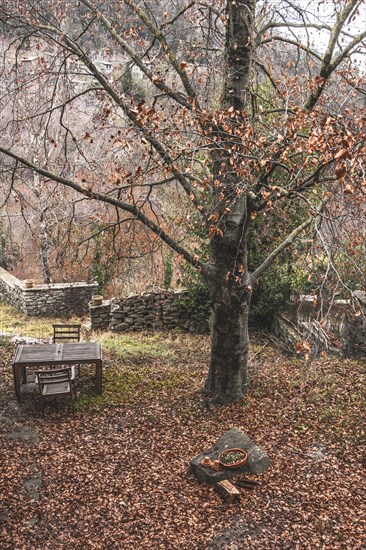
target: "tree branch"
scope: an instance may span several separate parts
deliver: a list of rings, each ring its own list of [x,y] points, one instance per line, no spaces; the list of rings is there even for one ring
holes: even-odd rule
[[[252,283],[255,284],[258,280],[261,275],[267,270],[277,257],[287,248],[293,244],[296,239],[306,228],[310,226],[313,221],[315,217],[319,215],[326,204],[322,202],[315,215],[315,216],[311,216],[305,221],[291,232],[281,244],[275,249],[271,252],[263,262],[251,275]]]
[[[196,99],[196,94],[190,82],[184,65],[178,61],[174,52],[168,43],[164,35],[161,31],[148,16],[146,12],[130,0],[124,0],[138,16],[161,44],[164,52],[167,53],[170,63],[179,76],[186,92],[189,97],[193,99]],[[197,103],[195,100],[196,107],[199,108]]]
[[[91,199],[110,204],[118,208],[134,215],[136,219],[147,227],[167,244],[171,248],[184,257],[186,261],[196,268],[202,268],[201,262],[180,245],[171,237],[158,225],[151,220],[136,206],[113,198],[107,195],[93,191],[74,182],[66,178],[61,177],[46,170],[25,159],[13,152],[0,146],[0,152],[13,159],[50,180],[60,183]]]
[[[141,122],[140,112],[132,109],[123,101],[123,97],[115,90],[94,64],[82,48],[68,36],[56,27],[45,25],[37,25],[33,22],[33,27],[49,33],[54,34],[65,44],[69,51],[73,52],[84,64],[88,68],[90,72],[101,85],[107,94],[113,99],[117,106],[121,108],[124,113],[128,118],[150,143],[168,167],[177,180],[179,181],[187,195],[203,217],[205,214],[205,208],[201,201],[199,200],[190,183],[176,166],[174,160],[162,144],[155,136],[146,125]]]
[[[356,36],[341,52],[332,63],[332,59],[337,42],[345,23],[359,3],[359,0],[348,0],[343,9],[338,15],[337,20],[331,31],[326,51],[321,61],[321,65],[319,73],[320,78],[315,90],[311,92],[303,107],[304,110],[312,110],[320,98],[331,75],[337,67],[352,51],[363,39],[366,35],[366,31]]]
[[[82,3],[97,14],[98,18],[116,41],[151,82],[160,90],[182,105],[189,109],[192,109],[191,103],[187,101],[185,97],[181,93],[177,93],[160,79],[155,78],[153,73],[127,43],[115,29],[114,29],[112,24],[108,18],[88,0],[81,0]]]
[[[318,53],[314,50],[310,49],[306,44],[302,44],[301,42],[280,35],[276,35],[262,41],[261,43],[262,45],[267,44],[274,41],[278,41],[286,43],[293,45],[311,55],[320,61],[322,61],[323,57]]]

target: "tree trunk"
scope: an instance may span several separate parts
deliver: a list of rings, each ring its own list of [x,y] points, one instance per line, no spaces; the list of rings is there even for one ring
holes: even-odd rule
[[[246,109],[248,100],[253,41],[253,29],[255,13],[256,0],[228,0],[226,4],[226,18],[227,22],[226,31],[224,88],[221,103],[222,108],[228,108],[232,107],[236,110],[241,110]]]
[[[49,262],[49,254],[48,235],[46,222],[45,217],[45,210],[46,209],[42,208],[40,214],[40,227],[39,231],[40,245],[40,253],[42,262],[43,278],[45,284],[49,284],[52,282],[51,273]]]
[[[247,365],[249,346],[248,321],[249,304],[245,301],[241,304],[231,299],[225,304],[214,304],[211,321],[211,356],[209,372],[205,385],[205,390],[211,394],[215,402],[231,402],[240,400],[247,388]]]
[[[247,365],[249,345],[248,320],[251,292],[250,276],[247,270],[247,225],[239,222],[240,217],[238,212],[230,215],[229,224],[232,228],[222,237],[215,237],[212,246],[211,258],[203,274],[209,289],[211,298],[211,355],[209,372],[205,385],[205,390],[213,396],[215,402],[227,402],[238,401],[246,391],[248,382],[247,377]],[[240,210],[246,208],[246,201],[242,201]]]
[[[230,153],[235,132],[227,132],[220,129],[215,137],[220,146],[211,153],[214,182],[219,182],[214,193],[214,208],[220,220],[219,231],[211,240],[211,256],[209,262],[203,271],[203,276],[210,291],[212,307],[211,330],[212,339],[210,366],[205,388],[217,402],[228,402],[240,400],[247,388],[247,364],[249,344],[248,317],[251,292],[251,279],[247,269],[247,237],[250,220],[250,207],[246,193],[242,193],[239,199],[232,201],[243,182],[240,176],[232,167]],[[256,0],[228,0],[226,4],[226,48],[223,90],[221,98],[221,108],[244,112],[248,103],[248,89],[251,67],[253,40],[253,24],[255,12]]]
[[[42,189],[40,176],[36,173],[34,173],[34,192],[36,197],[38,201],[39,209],[39,231],[40,249],[40,253],[42,264],[43,280],[45,284],[50,284],[52,281],[51,276],[51,272],[49,262],[49,256],[48,233],[47,229],[46,216],[47,206],[42,205],[42,194],[41,189]]]

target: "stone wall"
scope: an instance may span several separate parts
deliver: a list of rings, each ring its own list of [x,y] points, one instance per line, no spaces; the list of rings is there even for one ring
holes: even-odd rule
[[[358,357],[365,356],[366,352],[366,293],[359,291],[354,292],[355,305],[355,309],[350,308],[345,318],[344,325],[341,337],[341,345],[345,356]]]
[[[103,303],[100,305],[94,305],[92,301],[89,305],[89,310],[91,325],[92,330],[101,330],[103,329],[108,330],[109,328],[111,313],[111,302],[108,300],[103,300]]]
[[[275,335],[284,345],[287,350],[293,353],[301,353],[313,358],[317,357],[321,352],[325,352],[329,354],[338,356],[342,355],[342,350],[333,345],[332,339],[329,337],[329,333],[324,330],[318,321],[298,321],[296,325],[283,315],[275,315],[273,321],[272,330]]]
[[[96,305],[90,304],[90,310],[91,324],[93,329],[107,329],[117,332],[121,332],[131,330],[155,330],[181,328],[181,329],[192,332],[204,332],[207,328],[197,321],[188,317],[184,309],[180,304],[180,299],[184,291],[161,290],[135,295],[119,299],[115,298],[110,301],[104,301],[102,305]]]
[[[289,349],[295,351],[298,345],[306,341],[310,347],[309,356],[314,357],[318,355],[323,351],[347,357],[366,355],[366,293],[357,291],[353,293],[353,300],[335,300],[324,319],[319,323],[320,314],[313,297],[304,297],[303,302],[290,305],[288,310],[282,315],[275,316],[273,326],[274,333],[285,345]]]
[[[0,296],[3,302],[7,303],[13,306],[22,311],[24,311],[23,302],[22,289],[22,285],[21,281],[5,270],[0,267]]]
[[[95,283],[75,282],[75,283],[36,284],[31,288],[25,288],[24,283],[12,275],[2,268],[0,268],[0,298],[5,302],[17,308],[29,316],[63,316],[67,317],[71,314],[78,315],[82,315],[88,312],[88,306],[93,294],[97,293],[98,285]]]

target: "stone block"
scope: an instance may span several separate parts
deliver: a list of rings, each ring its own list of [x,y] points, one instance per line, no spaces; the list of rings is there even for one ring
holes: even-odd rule
[[[131,326],[126,323],[119,323],[121,324],[113,325],[111,326],[111,330],[114,331],[124,331],[129,329],[130,327]]]
[[[237,428],[233,428],[220,437],[212,447],[201,452],[190,461],[190,466],[193,473],[199,481],[211,484],[215,484],[225,479],[229,479],[245,473],[256,474],[264,473],[271,465],[270,460],[264,450],[253,442],[244,432]],[[239,448],[245,450],[248,455],[248,461],[244,466],[231,470],[222,468],[216,471],[210,468],[204,467],[201,463],[202,459],[206,456],[210,458],[212,462],[217,459],[220,453],[229,448]]]

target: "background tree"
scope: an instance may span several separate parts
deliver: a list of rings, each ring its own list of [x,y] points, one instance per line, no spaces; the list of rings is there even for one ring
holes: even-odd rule
[[[366,31],[354,32],[365,4],[362,0],[307,3],[284,0],[275,4],[250,0],[232,0],[212,2],[167,0],[163,3],[130,0],[95,3],[91,0],[17,3],[0,0],[0,18],[11,40],[4,54],[3,76],[8,80],[3,96],[0,148],[8,173],[17,174],[30,170],[41,175],[46,186],[50,180],[81,194],[93,203],[99,200],[150,231],[200,272],[208,287],[211,301],[212,353],[206,388],[218,401],[239,400],[247,388],[248,314],[253,290],[264,273],[319,217],[324,220],[332,217],[340,200],[356,207],[364,197],[365,120],[357,98],[364,88],[364,75],[352,65],[352,55],[363,53]],[[34,116],[51,118],[62,134],[57,159],[34,163],[18,143],[20,123],[6,108],[20,93],[27,97],[32,93],[34,79],[19,82],[16,63],[25,44],[42,57],[38,78],[49,76],[44,88],[48,99],[37,106]],[[252,223],[260,218],[265,221],[281,218],[287,227],[287,235],[269,251],[264,259],[249,270],[248,259]],[[98,62],[97,55],[107,56],[139,74],[139,93],[128,71],[125,79]],[[207,259],[197,254],[198,244],[193,231],[200,223],[209,252]],[[313,45],[313,31],[321,33],[321,42]],[[172,199],[179,200],[180,213],[177,217]],[[53,146],[48,136],[44,139],[45,150]],[[54,53],[50,60],[44,55],[49,47]],[[67,99],[57,90],[67,88]],[[285,67],[275,60],[287,59]],[[11,193],[16,192],[15,177]]]

